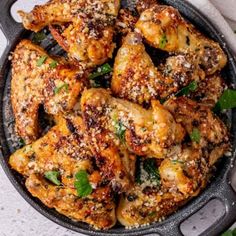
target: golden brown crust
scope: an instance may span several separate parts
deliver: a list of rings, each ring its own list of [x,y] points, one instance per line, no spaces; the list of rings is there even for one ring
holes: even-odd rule
[[[114,69],[111,86],[112,92],[117,96],[142,105],[150,105],[151,99],[164,99],[171,95],[176,93],[181,89],[194,81],[198,82],[205,79],[205,74],[199,66],[197,57],[191,54],[182,54],[168,57],[165,63],[156,68],[152,62],[151,58],[145,50],[141,35],[137,33],[129,33],[126,37],[122,46],[119,50],[115,59]]]
[[[93,169],[93,156],[87,142],[81,117],[70,116],[66,118],[59,117],[58,124],[49,131],[46,135],[30,145],[24,147],[13,154],[10,158],[10,163],[11,167],[26,177],[26,187],[34,197],[38,198],[46,205],[51,208],[55,208],[59,212],[74,220],[86,222],[99,229],[107,229],[113,226],[116,222],[115,211],[115,206],[111,189],[108,185],[101,187],[102,179],[99,172]],[[89,174],[89,180],[93,187],[93,193],[84,198],[79,198],[74,187],[75,175],[79,170],[86,170]],[[56,186],[49,182],[44,177],[45,173],[52,170],[59,171],[62,185]]]
[[[190,52],[194,53],[199,56],[199,61],[201,66],[204,70],[206,74],[213,74],[217,71],[219,71],[225,66],[227,62],[227,58],[225,54],[221,48],[220,48],[219,44],[207,38],[202,34],[194,28],[194,26],[186,22],[180,14],[177,9],[170,6],[156,5],[144,11],[141,15],[139,20],[136,25],[136,27],[141,33],[145,38],[149,44],[156,48],[169,52],[173,52],[182,53]]]
[[[20,136],[24,139],[27,144],[35,140],[39,137],[38,113],[39,105],[43,104],[46,112],[53,115],[70,111],[76,103],[79,95],[84,87],[86,74],[81,67],[74,67],[62,61],[64,60],[57,59],[57,66],[52,68],[50,65],[54,60],[43,49],[27,40],[22,40],[17,46],[13,54],[12,65],[11,97],[12,106],[16,122],[16,129]],[[37,65],[42,58],[46,58],[43,62]]]
[[[68,53],[71,58],[84,63],[87,67],[99,65],[105,62],[109,58],[111,58],[115,45],[113,42],[114,28],[115,20],[119,9],[120,1],[116,0],[104,0],[100,1],[96,0],[89,1],[81,0],[77,1],[73,0],[52,0],[45,4],[46,5],[37,6],[29,13],[20,12],[23,22],[24,28],[37,32],[46,26],[50,26],[52,34],[58,42]],[[61,32],[57,31],[55,25],[63,26],[65,29]]]

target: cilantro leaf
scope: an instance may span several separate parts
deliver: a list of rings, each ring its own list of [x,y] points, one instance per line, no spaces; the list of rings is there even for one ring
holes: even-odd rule
[[[213,109],[215,112],[220,111],[226,109],[231,109],[236,107],[236,90],[228,89],[224,91],[224,92],[217,103]]]
[[[126,128],[121,121],[115,121],[115,126],[114,124],[115,129],[115,133],[118,138],[124,143],[125,141],[125,136]]]
[[[228,230],[222,234],[220,235],[223,236],[236,236],[236,229],[232,229],[234,230]]]
[[[69,85],[66,83],[64,83],[64,84],[60,86],[55,88],[54,90],[54,94],[58,94],[62,89],[66,89],[65,90],[67,93],[69,89]]]
[[[189,85],[183,88],[178,92],[174,95],[177,97],[181,97],[180,96],[191,94],[189,93],[192,92],[196,91],[196,90],[198,87],[198,85],[196,81],[192,81]]]
[[[165,48],[166,45],[168,41],[167,38],[166,34],[164,33],[161,38],[159,44],[159,46],[161,49]]]
[[[77,191],[78,196],[81,197],[85,197],[91,194],[92,192],[92,187],[90,183],[89,182],[88,175],[86,171],[84,170],[80,170],[80,171],[76,173],[75,178],[76,176],[76,182],[75,180],[74,185]]]
[[[39,44],[46,38],[46,34],[43,32],[37,32],[39,33],[35,33],[32,40],[35,44]]]
[[[46,178],[56,185],[58,185],[58,187],[61,183],[58,179],[60,175],[59,171],[48,171],[44,173],[45,178]]]
[[[94,80],[96,78],[109,73],[112,71],[112,67],[107,63],[103,65],[98,68],[97,71],[96,71],[89,75],[89,79],[92,80]]]
[[[54,60],[49,64],[50,69],[51,68],[56,68],[58,64],[58,62]]]
[[[25,144],[26,144],[24,139],[22,138],[19,139],[19,143],[21,146],[25,146]]]
[[[37,60],[36,64],[38,67],[42,66],[48,57],[45,55],[43,56],[42,56]]]
[[[174,160],[170,161],[174,164],[180,163],[178,164],[184,164],[184,162],[179,160]]]
[[[160,181],[160,176],[158,168],[156,166],[156,160],[154,159],[146,159],[145,161],[144,159],[143,166],[144,170],[147,172],[151,180],[152,180],[158,183],[159,185]]]
[[[135,171],[136,169],[135,174],[135,182],[139,184],[142,184],[141,177],[141,157],[137,156],[136,161],[136,166]]]
[[[190,135],[191,140],[194,142],[195,142],[199,143],[201,138],[201,135],[199,129],[195,128],[193,128],[193,130],[191,134]]]

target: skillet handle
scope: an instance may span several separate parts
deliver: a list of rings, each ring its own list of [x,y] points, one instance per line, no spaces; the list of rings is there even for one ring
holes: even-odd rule
[[[9,42],[10,43],[14,42],[15,39],[23,29],[22,24],[16,22],[12,17],[10,11],[11,7],[16,0],[5,0],[2,2],[1,0],[0,17],[0,25],[2,30],[6,37]]]
[[[7,46],[4,48],[2,48],[3,52],[0,56],[0,68],[1,70],[3,66],[7,56],[9,53],[11,49],[15,44],[17,40],[17,39],[23,30],[23,28],[21,24],[16,22],[12,17],[10,11],[12,4],[17,0],[3,0],[1,1],[0,14],[0,30],[1,30],[3,34],[2,36],[3,38],[0,38],[3,46]],[[4,40],[5,42],[6,40],[6,45],[3,45]],[[6,39],[5,41],[4,37],[4,35]]]

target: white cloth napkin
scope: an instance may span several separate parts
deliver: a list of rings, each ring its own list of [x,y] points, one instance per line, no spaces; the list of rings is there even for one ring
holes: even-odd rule
[[[235,54],[236,56],[236,35],[225,19],[224,17],[236,22],[236,0],[186,0],[189,2],[201,11],[204,15],[210,19],[213,24],[217,27],[224,36],[225,38],[232,50]]]

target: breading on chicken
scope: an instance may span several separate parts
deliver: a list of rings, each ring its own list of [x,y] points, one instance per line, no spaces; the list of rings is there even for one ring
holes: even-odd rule
[[[77,1],[73,0],[51,0],[44,5],[36,6],[29,14],[21,11],[19,12],[23,20],[23,24],[26,29],[37,32],[46,26],[50,26],[50,29],[53,35],[58,42],[68,53],[70,57],[80,62],[84,62],[87,66],[93,66],[102,64],[109,58],[111,58],[115,45],[113,42],[114,28],[115,21],[118,14],[120,4],[120,0],[94,0],[90,1],[80,0]],[[62,32],[58,31],[56,25],[63,26],[66,28]]]
[[[94,227],[100,229],[107,229],[112,227],[116,223],[115,208],[112,191],[109,185],[104,185],[102,177],[99,171],[94,169],[93,160],[93,156],[88,145],[82,120],[80,117],[69,116],[65,118],[60,117],[57,121],[57,125],[52,128],[46,135],[30,145],[28,145],[17,151],[11,156],[9,162],[12,168],[26,177],[26,187],[33,196],[38,198],[47,206],[55,209],[62,214],[76,221],[82,221],[90,224]],[[93,189],[91,194],[83,198],[78,197],[76,190],[74,186],[75,182],[75,174],[81,170],[87,171],[89,181]],[[57,186],[46,179],[45,174],[49,171],[57,171],[60,175],[61,185]]]
[[[219,71],[225,66],[227,62],[227,58],[220,45],[212,40],[207,38],[201,33],[191,24],[186,22],[180,14],[177,9],[170,6],[159,5],[155,5],[148,9],[143,12],[142,13],[136,25],[136,27],[138,30],[144,37],[148,43],[154,47],[168,52],[183,53],[187,53],[189,52],[194,53],[199,56],[199,61],[200,65],[203,69],[207,75],[213,74],[217,71]]]
[[[200,68],[196,57],[190,54],[173,56],[167,58],[166,62],[157,69],[154,65],[143,44],[141,35],[137,33],[129,33],[125,39],[123,45],[119,50],[115,60],[114,69],[111,87],[114,95],[142,105],[150,104],[152,99],[162,99],[167,97],[170,95],[175,93],[193,81],[199,81],[205,78],[205,74]]]
[[[159,185],[155,186],[148,180],[138,183],[121,197],[117,210],[117,219],[125,226],[133,227],[137,224],[142,225],[157,221],[161,221],[167,216],[175,212],[180,207],[190,199],[198,194],[205,186],[209,177],[209,169],[206,163],[207,159],[203,158],[200,150],[189,148],[181,148],[180,146],[178,153],[173,157],[163,160],[160,165],[156,164],[156,170],[160,177]]]
[[[125,145],[134,154],[142,156],[149,156],[159,158],[165,158],[171,147],[180,143],[183,139],[185,135],[185,132],[181,125],[177,125],[172,115],[157,101],[153,101],[151,109],[147,110],[136,104],[123,100],[112,97],[109,92],[103,89],[91,89],[84,92],[81,99],[81,106],[82,114],[89,136],[93,143],[93,147],[99,151],[96,151],[102,154],[101,148],[106,150],[113,149],[113,146]],[[114,158],[117,157],[114,153],[108,153],[108,151],[104,154],[108,154],[106,157],[108,167],[110,163],[115,163]]]
[[[162,221],[167,216],[174,213],[175,211],[192,198],[198,195],[206,186],[211,176],[212,171],[212,167],[215,163],[228,149],[228,145],[224,143],[224,146],[220,145],[217,146],[212,150],[191,147],[187,145],[179,146],[175,152],[156,166],[156,170],[160,177],[159,185],[154,187],[149,180],[141,183],[137,183],[128,191],[122,195],[116,212],[117,218],[122,225],[131,227],[135,227],[135,225],[142,225],[158,221]]]
[[[166,102],[165,101],[164,107],[169,110],[174,117],[177,123],[181,124],[185,129],[191,138],[193,132],[197,133],[197,140],[195,139],[194,145],[201,148],[210,146],[219,145],[223,143],[228,143],[229,140],[227,127],[225,125],[211,110],[208,106],[196,102],[192,100],[185,97],[176,98],[170,99]]]
[[[18,134],[23,138],[26,143],[29,143],[35,140],[39,137],[39,131],[38,110],[40,105],[43,105],[46,112],[53,115],[70,111],[76,103],[79,95],[83,89],[85,84],[86,74],[81,67],[74,67],[66,63],[63,59],[59,58],[53,59],[41,48],[33,44],[27,40],[22,40],[17,46],[13,53],[12,66],[11,96],[11,100]]]
[[[196,100],[201,103],[210,107],[210,108],[214,108],[214,107],[223,93],[226,86],[225,85],[225,81],[224,83],[223,79],[219,73],[217,73],[207,77],[205,80],[201,80],[199,84],[198,82],[198,87],[196,91],[190,94],[190,97],[195,100]]]

